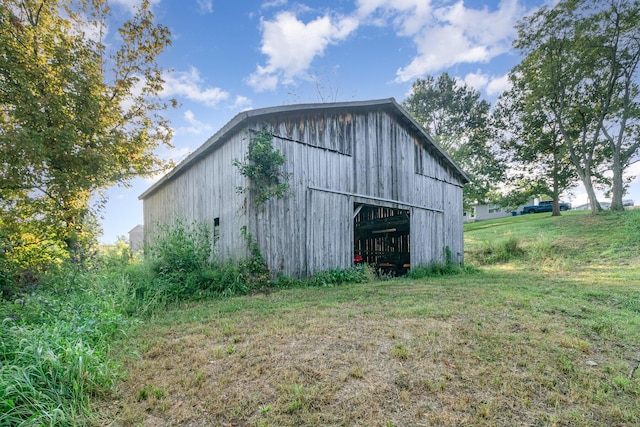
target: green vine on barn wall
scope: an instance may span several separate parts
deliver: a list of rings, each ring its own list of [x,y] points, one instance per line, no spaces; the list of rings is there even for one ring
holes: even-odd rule
[[[285,173],[281,168],[284,164],[286,160],[283,154],[278,150],[274,148],[272,143],[273,137],[272,133],[264,130],[256,133],[250,140],[246,160],[243,162],[234,158],[233,165],[239,168],[240,173],[249,179],[250,183],[247,187],[237,187],[237,191],[241,193],[248,192],[253,193],[256,205],[262,205],[270,199],[274,197],[280,198],[285,196],[289,190],[289,186],[288,182],[289,174]]]

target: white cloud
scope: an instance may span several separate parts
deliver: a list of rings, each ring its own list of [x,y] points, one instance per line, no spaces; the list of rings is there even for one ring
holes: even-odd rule
[[[436,2],[428,0],[358,0],[358,17],[368,22],[393,24],[399,36],[412,38],[417,51],[416,56],[404,67],[397,69],[396,81],[404,82],[461,63],[486,63],[496,56],[509,50],[512,39],[515,33],[514,25],[524,12],[518,0],[501,0],[496,11],[490,11],[486,6],[478,9],[466,7],[464,1],[450,2]]]
[[[200,121],[195,118],[195,114],[190,110],[186,110],[183,115],[184,119],[188,124],[188,126],[183,126],[175,129],[175,134],[177,135],[185,133],[195,135],[199,135],[205,133],[210,134],[213,129],[211,125],[204,123]]]
[[[464,78],[464,82],[471,87],[476,90],[480,91],[486,86],[489,81],[489,77],[485,74],[479,71],[476,73],[468,73]]]
[[[515,33],[514,25],[526,11],[519,0],[501,0],[496,7],[490,10],[487,6],[468,7],[463,0],[356,0],[356,8],[351,15],[332,15],[328,13],[306,22],[299,18],[300,13],[309,13],[311,9],[296,5],[298,12],[282,11],[272,19],[262,21],[262,34],[261,51],[267,58],[265,63],[257,65],[255,71],[245,81],[257,91],[274,90],[279,84],[293,84],[297,79],[311,80],[310,71],[314,59],[324,54],[328,46],[341,43],[360,26],[393,26],[397,36],[411,39],[416,50],[415,54],[406,65],[397,70],[396,81],[405,82],[461,63],[486,63],[509,50]],[[475,84],[491,84],[491,77],[472,74],[468,76]],[[287,4],[286,0],[270,0],[263,3],[262,7],[279,7]],[[497,91],[498,80],[492,89]]]
[[[213,4],[212,0],[196,0],[199,8],[200,13],[212,13],[213,11]]]
[[[229,108],[233,110],[237,110],[244,111],[248,110],[252,108],[252,102],[249,98],[242,96],[237,96],[234,102]]]
[[[433,9],[430,0],[357,0],[358,7],[357,14],[363,22],[371,23],[372,22],[376,25],[383,25],[386,23],[392,22],[401,36],[413,36],[420,32],[424,26],[428,24],[432,19]]]
[[[487,95],[492,96],[497,96],[506,91],[510,89],[511,85],[510,80],[509,82],[508,74],[498,77],[493,77],[486,87],[486,91]]]
[[[118,4],[128,9],[132,12],[136,12],[134,11],[139,7],[142,2],[142,0],[112,0],[113,4]],[[150,4],[153,5],[160,3],[161,0],[149,0]]]
[[[274,8],[286,5],[287,4],[287,0],[273,0],[269,1],[265,1],[261,6],[261,8],[265,9],[270,8]]]
[[[301,20],[292,12],[287,11],[278,13],[272,21],[262,20],[262,41],[261,52],[267,56],[267,65],[258,65],[255,72],[248,77],[247,83],[257,91],[274,90],[278,84],[292,84],[295,79],[309,79],[308,71],[314,58],[322,56],[329,45],[335,44],[347,38],[358,26],[358,22],[355,18],[342,16],[336,17],[326,14],[306,23]]]
[[[209,106],[215,106],[229,97],[229,93],[219,88],[211,87],[203,87],[203,82],[199,72],[195,67],[191,67],[189,71],[181,72],[175,72],[166,73],[163,77],[165,81],[164,89],[161,95],[165,97],[175,97],[177,98],[184,97],[192,101]]]

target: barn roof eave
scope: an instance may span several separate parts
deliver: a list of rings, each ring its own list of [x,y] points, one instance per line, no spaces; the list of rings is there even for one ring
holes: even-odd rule
[[[374,107],[388,108],[398,114],[431,144],[439,155],[458,173],[463,183],[469,182],[469,178],[445,152],[394,98],[387,98],[373,100],[329,103],[294,104],[243,111],[235,116],[226,124],[197,149],[183,160],[174,168],[152,185],[138,197],[142,201],[154,193],[166,183],[186,169],[190,164],[205,155],[214,148],[224,143],[234,131],[241,128],[250,121],[257,121],[261,117],[296,111],[315,110],[315,111],[345,109],[362,109]]]
[[[464,184],[470,182],[470,178],[466,174],[446,152],[426,131],[401,105],[396,102],[394,98],[390,99],[396,108],[402,115],[407,122],[430,143],[436,151],[446,162],[450,164],[456,173],[457,173]]]

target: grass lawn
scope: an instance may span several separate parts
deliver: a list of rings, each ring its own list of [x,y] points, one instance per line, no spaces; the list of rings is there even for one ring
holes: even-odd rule
[[[469,224],[465,232],[467,263],[481,267],[479,273],[414,280],[407,278],[328,288],[289,289],[180,306],[146,321],[115,347],[114,354],[129,374],[107,401],[98,402],[96,424],[124,426],[297,426],[301,425],[420,426],[458,425],[503,426],[640,426],[640,211],[595,216],[571,211],[556,219],[544,213]]]

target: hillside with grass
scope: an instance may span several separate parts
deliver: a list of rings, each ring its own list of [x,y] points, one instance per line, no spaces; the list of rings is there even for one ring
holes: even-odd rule
[[[116,346],[114,356],[127,371],[127,378],[96,406],[96,424],[129,426],[200,425],[294,426],[306,425],[405,426],[475,425],[480,426],[632,426],[640,424],[640,273],[640,210],[622,214],[570,212],[556,218],[542,213],[466,225],[466,263],[477,267],[442,276],[436,268],[427,277],[380,280],[337,286],[291,288],[254,293],[250,295],[182,304],[146,320]]]
[[[0,426],[392,426],[636,426],[640,419],[640,210],[617,213],[566,212],[561,218],[539,213],[465,225],[465,268],[449,265],[414,267],[407,278],[377,277],[367,268],[325,272],[307,280],[271,278],[250,235],[246,236],[253,256],[235,263],[212,263],[207,229],[177,224],[144,259],[131,258],[124,247],[103,252],[88,270],[64,264],[20,289],[4,289],[0,304]]]

